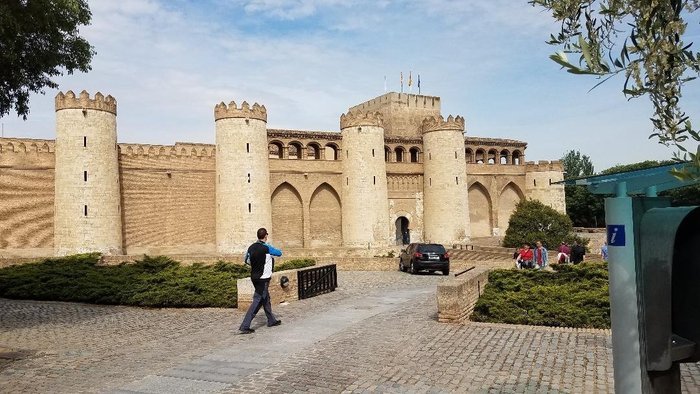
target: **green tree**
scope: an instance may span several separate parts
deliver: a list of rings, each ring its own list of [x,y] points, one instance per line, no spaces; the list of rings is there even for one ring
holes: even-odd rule
[[[44,87],[55,88],[59,85],[50,78],[63,74],[63,69],[70,75],[76,70],[84,72],[90,70],[90,64],[94,51],[88,42],[79,36],[78,27],[90,24],[91,14],[86,0],[2,0],[0,4],[0,117],[7,115],[13,109],[26,120],[29,110],[29,93],[44,93]]]
[[[579,227],[598,227],[604,225],[604,206],[603,197],[592,193],[584,186],[565,186],[566,211],[574,226]],[[571,150],[565,154],[562,158],[566,179],[575,178],[594,175],[594,168],[589,156],[580,153],[579,151]]]
[[[594,174],[594,167],[588,155],[582,155],[578,150],[570,150],[561,158],[564,169],[566,179],[582,177],[583,176],[590,176]]]
[[[563,241],[571,242],[576,238],[573,232],[572,223],[568,216],[559,212],[537,200],[524,200],[517,204],[516,208],[509,221],[509,226],[507,230],[502,244],[507,247],[517,247],[525,243],[533,243],[539,240],[548,248],[553,248],[559,245]]]
[[[534,6],[540,6],[551,12],[554,18],[562,24],[558,34],[552,34],[548,43],[561,47],[562,51],[552,55],[552,59],[572,74],[594,75],[602,79],[601,83],[618,74],[625,75],[623,94],[629,98],[648,96],[654,108],[654,113],[651,119],[654,129],[652,137],[656,137],[661,143],[674,145],[680,150],[675,155],[676,160],[689,159],[694,162],[696,170],[700,167],[700,144],[695,152],[687,150],[682,144],[690,138],[700,142],[700,134],[693,128],[690,120],[679,104],[685,83],[696,78],[700,71],[700,54],[691,50],[692,43],[686,42],[686,17],[700,8],[698,0],[528,0]],[[567,58],[567,53],[579,55],[578,64],[574,64]],[[680,177],[698,176],[697,172],[676,173]]]

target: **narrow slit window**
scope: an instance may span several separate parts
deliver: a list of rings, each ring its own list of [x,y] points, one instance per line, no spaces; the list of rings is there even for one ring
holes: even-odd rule
[[[459,180],[458,177],[455,177],[456,182],[457,186],[459,184]]]
[[[429,178],[429,186],[432,186],[432,178]]]
[[[346,185],[349,185],[349,179],[350,178],[346,177]]]
[[[249,172],[247,175],[247,182],[250,183],[251,181],[251,176]]]
[[[84,171],[84,182],[87,182],[88,178],[88,172],[86,171]]]
[[[88,215],[88,206],[86,205],[84,205],[84,216],[87,217]]]
[[[376,176],[373,176],[373,184],[377,185],[376,184]]]
[[[375,157],[375,149],[372,149],[372,156]]]
[[[536,181],[537,180],[533,179],[533,186],[537,186]]]
[[[87,147],[87,138],[85,135],[83,138],[83,147]]]
[[[458,157],[456,150],[455,153],[455,159],[459,158]]]
[[[250,153],[250,148],[249,143],[246,143],[246,149],[247,153]]]
[[[250,202],[248,205],[248,210],[250,214],[252,211],[252,205]]]

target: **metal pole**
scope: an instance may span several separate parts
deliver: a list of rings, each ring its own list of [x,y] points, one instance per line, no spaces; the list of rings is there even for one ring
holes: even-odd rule
[[[616,187],[616,197],[605,199],[605,207],[609,256],[609,285],[611,312],[614,381],[616,393],[642,393],[642,378],[636,274],[636,258],[634,232],[633,199],[627,195],[627,183],[621,182]]]

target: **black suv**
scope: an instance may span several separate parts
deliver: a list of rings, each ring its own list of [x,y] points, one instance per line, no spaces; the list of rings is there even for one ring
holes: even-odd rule
[[[440,271],[445,275],[449,275],[450,266],[449,255],[444,247],[439,244],[432,244],[412,243],[406,249],[402,250],[399,260],[399,269],[404,272],[408,270],[410,273],[414,274],[422,270],[427,270],[431,272]]]

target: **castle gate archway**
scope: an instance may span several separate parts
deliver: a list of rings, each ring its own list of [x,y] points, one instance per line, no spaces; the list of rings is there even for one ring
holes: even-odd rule
[[[342,220],[340,199],[336,191],[328,183],[323,183],[314,192],[311,197],[309,210],[310,214],[310,247],[329,246],[342,246]]]
[[[272,228],[271,235],[273,242],[281,247],[303,247],[303,218],[302,201],[300,196],[296,189],[288,183],[285,182],[275,189],[272,195]]]
[[[514,183],[510,182],[506,186],[502,191],[499,198],[498,223],[501,234],[505,234],[505,232],[508,227],[510,217],[514,211],[517,204],[525,198],[519,188]]]
[[[475,182],[468,190],[469,212],[470,217],[471,233],[471,237],[483,237],[492,236],[493,227],[492,224],[492,206],[488,191],[486,189],[482,184]]]
[[[406,245],[410,243],[410,239],[409,220],[405,216],[401,216],[396,219],[395,224],[395,240],[397,245]]]

